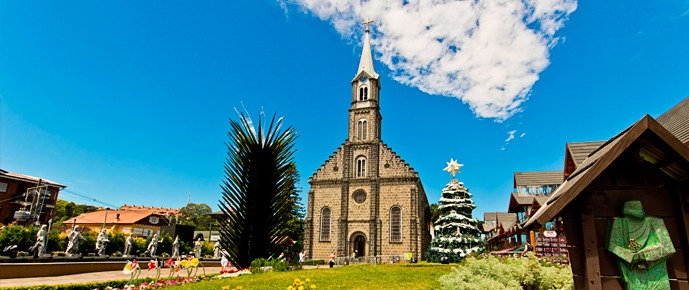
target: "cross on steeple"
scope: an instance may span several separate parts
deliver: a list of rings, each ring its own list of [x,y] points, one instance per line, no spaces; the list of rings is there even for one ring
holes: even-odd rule
[[[369,29],[369,24],[375,21],[371,20],[370,20],[368,16],[367,16],[366,20],[363,22],[361,23],[366,26],[366,32],[367,32],[371,31]]]

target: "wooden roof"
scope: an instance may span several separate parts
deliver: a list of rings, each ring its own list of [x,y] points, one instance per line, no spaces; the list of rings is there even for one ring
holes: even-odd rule
[[[657,118],[657,121],[680,140],[680,141],[686,145],[689,145],[689,96],[666,112]]]
[[[513,226],[517,223],[517,213],[499,212],[484,212],[484,231],[487,232],[497,228],[501,227],[506,230]],[[496,226],[487,226],[485,221],[494,221]]]
[[[563,171],[559,170],[549,171],[527,172],[514,172],[514,187],[516,188],[519,186],[533,186],[554,185],[558,185],[562,183],[563,179]]]
[[[567,143],[566,148],[568,153],[577,167],[583,163],[590,153],[597,149],[602,145],[606,143],[606,141],[593,141],[589,142],[575,142]]]
[[[685,171],[683,165],[689,164],[689,148],[685,147],[676,137],[650,116],[646,115],[633,125],[606,142],[603,146],[591,153],[589,157],[574,171],[556,191],[552,193],[545,206],[541,207],[526,223],[527,227],[537,223],[543,225],[555,217],[616,159],[639,139],[655,136],[660,143],[664,143],[663,148],[670,148],[672,152],[668,153],[668,149],[662,150],[652,142],[645,142],[641,143],[638,150],[641,157],[657,166],[661,170],[676,180],[681,181],[689,179],[689,172]]]
[[[526,206],[531,206],[533,203],[536,196],[537,195],[531,195],[521,194],[517,192],[512,192],[508,206],[508,212],[512,213],[514,212],[518,212],[516,211],[519,207]]]

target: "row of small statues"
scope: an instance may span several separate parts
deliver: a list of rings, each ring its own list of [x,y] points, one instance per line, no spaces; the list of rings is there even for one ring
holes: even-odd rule
[[[79,226],[75,226],[68,236],[68,244],[65,253],[68,256],[78,256],[79,242],[84,239],[79,229]],[[39,257],[45,254],[47,246],[47,235],[48,233],[46,225],[42,225],[41,229],[37,232],[37,238],[36,243],[28,250],[31,252],[35,251]],[[96,240],[95,248],[99,256],[106,256],[105,252],[109,241],[105,228],[99,234]],[[158,235],[154,234],[144,253],[146,255],[155,256],[158,245]],[[130,233],[124,244],[123,256],[130,256],[133,248],[134,239]],[[172,246],[172,257],[179,257],[179,236],[176,236]],[[194,255],[201,258],[201,250],[202,246],[200,238],[194,242]],[[214,244],[214,258],[220,258],[222,249],[219,240]]]

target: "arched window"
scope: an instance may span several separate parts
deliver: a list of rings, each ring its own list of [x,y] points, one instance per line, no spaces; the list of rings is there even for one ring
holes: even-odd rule
[[[356,177],[365,177],[366,175],[366,158],[364,157],[358,157],[356,161]]]
[[[366,119],[362,119],[358,121],[357,126],[357,138],[360,140],[367,140],[368,124],[368,123]]]
[[[390,241],[393,242],[401,242],[402,240],[401,229],[401,208],[397,206],[390,208]]]
[[[326,207],[322,209],[321,214],[321,218],[320,237],[320,241],[330,241],[330,228],[331,212],[330,208]]]
[[[368,99],[368,87],[364,86],[361,86],[359,90],[359,101],[367,101]]]

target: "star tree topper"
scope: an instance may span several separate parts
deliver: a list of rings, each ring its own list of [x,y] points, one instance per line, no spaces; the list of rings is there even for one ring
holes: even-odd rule
[[[451,158],[450,162],[445,162],[447,163],[447,167],[442,170],[449,172],[453,177],[454,178],[456,173],[458,173],[460,168],[465,165],[461,164],[458,164],[457,161]]]

